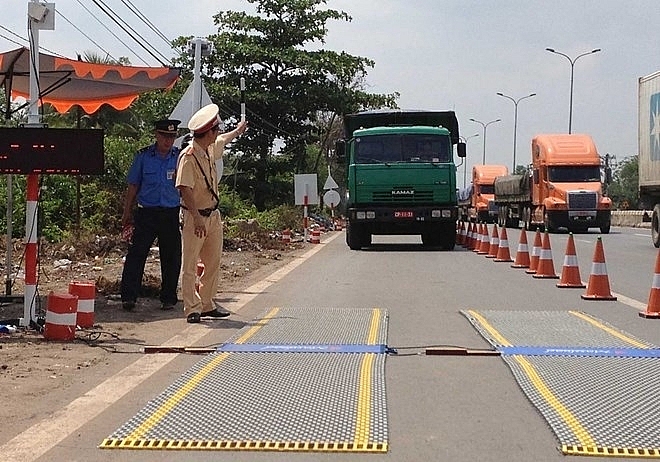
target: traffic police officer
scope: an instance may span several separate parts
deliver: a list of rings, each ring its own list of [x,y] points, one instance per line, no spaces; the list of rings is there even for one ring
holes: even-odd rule
[[[218,289],[223,238],[223,228],[221,216],[218,210],[218,184],[216,160],[221,159],[226,145],[245,132],[247,126],[246,122],[240,122],[234,130],[220,135],[221,120],[218,115],[219,111],[217,104],[209,104],[196,112],[189,121],[188,126],[193,135],[193,141],[182,151],[176,175],[176,186],[181,194],[183,213],[183,267],[181,288],[185,314],[188,323],[199,323],[202,318],[221,318],[229,316],[229,312],[215,306],[213,299]],[[197,268],[198,260],[205,266],[200,280],[199,291],[196,286]]]
[[[125,230],[134,227],[130,244],[123,269],[121,284],[122,307],[129,312],[133,310],[140,291],[146,259],[154,240],[158,239],[162,283],[160,294],[161,308],[165,310],[173,309],[177,302],[177,289],[181,264],[181,234],[179,224],[179,213],[180,197],[175,185],[175,172],[180,150],[173,146],[177,133],[178,120],[160,120],[155,123],[155,143],[140,150],[136,155],[127,176],[128,186],[124,206],[122,221]],[[137,201],[137,207],[133,215],[133,208]]]

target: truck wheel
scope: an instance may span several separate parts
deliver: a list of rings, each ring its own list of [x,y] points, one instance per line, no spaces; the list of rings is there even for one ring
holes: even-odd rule
[[[365,243],[364,235],[364,231],[361,226],[354,224],[351,225],[349,221],[349,223],[346,232],[346,242],[351,250],[360,250]]]
[[[660,204],[655,204],[652,214],[652,225],[651,223],[652,241],[656,248],[660,248]]]
[[[611,221],[608,221],[608,222],[600,226],[600,230],[602,234],[609,234],[610,232],[611,225]]]

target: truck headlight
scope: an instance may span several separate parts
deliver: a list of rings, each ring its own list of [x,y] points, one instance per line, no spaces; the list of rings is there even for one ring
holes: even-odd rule
[[[443,209],[442,212],[442,217],[445,218],[451,218],[451,210],[449,209]]]
[[[366,214],[367,219],[375,219],[376,216],[375,211],[367,211]]]
[[[356,218],[360,220],[364,220],[366,217],[366,212],[362,211],[357,211],[356,214]]]
[[[434,218],[440,218],[442,215],[442,211],[440,210],[432,210],[431,215]]]

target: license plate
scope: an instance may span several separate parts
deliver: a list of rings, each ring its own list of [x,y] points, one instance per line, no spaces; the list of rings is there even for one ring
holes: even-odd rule
[[[394,213],[394,217],[397,218],[413,218],[414,216],[414,212],[412,211],[395,211]]]

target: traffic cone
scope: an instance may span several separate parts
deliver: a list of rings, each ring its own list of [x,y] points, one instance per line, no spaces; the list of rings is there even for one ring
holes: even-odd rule
[[[537,228],[530,258],[530,263],[529,267],[526,271],[526,273],[531,274],[536,273],[537,268],[542,245],[541,240],[541,235],[539,229]]]
[[[488,255],[486,255],[486,258],[496,258],[499,246],[498,228],[496,223],[494,223],[492,235],[490,239]]]
[[[483,255],[487,255],[489,251],[490,247],[490,241],[489,234],[488,225],[484,223],[482,226],[481,242],[480,245],[479,250],[476,254]]]
[[[576,252],[574,243],[573,234],[569,232],[569,236],[563,264],[560,282],[555,285],[561,288],[582,288],[586,287],[581,280]]]
[[[456,238],[456,244],[458,245],[462,245],[464,241],[463,236],[464,238],[464,234],[463,234],[461,229],[462,229],[463,222],[461,221],[457,221],[456,231],[457,229]]]
[[[466,230],[466,237],[464,243],[464,248],[469,249],[471,249],[472,243],[472,223],[470,222],[469,221]]]
[[[463,221],[461,221],[460,234],[460,245],[465,246],[466,244],[466,231],[465,222]]]
[[[499,240],[499,246],[496,258],[493,260],[496,262],[509,262],[513,261],[510,254],[508,243],[508,239],[506,229],[506,227],[501,227],[501,234]]]
[[[580,296],[586,300],[616,300],[617,298],[611,294],[609,282],[602,243],[602,238],[599,236],[597,240],[593,259],[591,272],[587,286],[586,293]]]
[[[483,223],[474,223],[473,232],[474,239],[473,252],[478,253],[480,250],[483,238]]]
[[[516,268],[529,268],[530,264],[530,258],[528,249],[528,245],[525,228],[522,228],[515,260],[511,267]]]
[[[539,255],[538,263],[536,273],[531,276],[535,278],[559,278],[559,276],[555,273],[552,254],[550,244],[549,234],[546,230],[543,239],[542,248]]]
[[[660,250],[657,255],[656,260],[653,280],[646,311],[638,313],[640,317],[657,319],[660,318]]]

